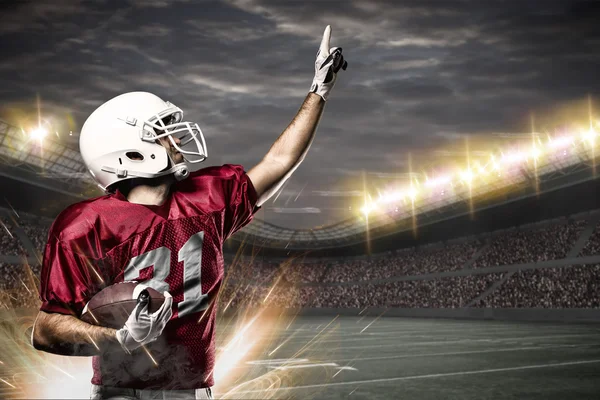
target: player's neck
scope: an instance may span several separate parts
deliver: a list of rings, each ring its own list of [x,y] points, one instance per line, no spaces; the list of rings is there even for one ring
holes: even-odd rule
[[[148,184],[137,184],[130,189],[127,195],[127,200],[132,203],[147,205],[155,205],[160,206],[166,201],[170,193],[170,188],[174,181],[171,176],[167,176],[157,181],[153,181]]]

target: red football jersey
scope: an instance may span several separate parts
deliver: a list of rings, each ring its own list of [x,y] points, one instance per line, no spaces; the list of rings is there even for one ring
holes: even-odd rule
[[[237,165],[225,165],[220,167],[210,167],[194,172],[188,178],[173,185],[168,200],[159,207],[131,203],[119,192],[72,205],[60,214],[51,227],[42,265],[40,295],[42,302],[41,310],[80,316],[85,304],[102,288],[123,281],[140,281],[162,292],[168,290],[173,297],[173,316],[158,340],[146,346],[148,353],[141,348],[128,355],[121,351],[93,357],[93,384],[142,389],[189,389],[213,386],[212,374],[215,362],[215,335],[216,297],[224,276],[223,241],[251,221],[256,210],[257,194],[243,168]]]

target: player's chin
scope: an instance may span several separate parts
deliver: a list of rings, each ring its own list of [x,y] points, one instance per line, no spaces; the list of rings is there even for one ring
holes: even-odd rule
[[[177,164],[185,162],[184,161],[183,155],[180,153],[176,153],[172,154],[173,163]]]

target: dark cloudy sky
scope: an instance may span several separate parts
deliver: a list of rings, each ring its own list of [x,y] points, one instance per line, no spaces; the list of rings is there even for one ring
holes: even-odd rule
[[[43,114],[61,131],[79,130],[87,115],[103,102],[123,92],[141,90],[153,92],[183,108],[189,119],[202,125],[209,146],[210,164],[239,163],[248,168],[258,162],[296,113],[312,82],[315,55],[326,24],[332,25],[332,46],[342,46],[350,68],[340,74],[310,154],[277,200],[267,204],[260,217],[274,223],[294,227],[309,227],[331,223],[352,215],[348,207],[357,205],[364,181],[371,187],[395,174],[401,180],[404,173],[455,161],[440,151],[465,147],[465,137],[469,137],[475,150],[498,145],[494,132],[527,132],[532,111],[541,114],[598,93],[600,58],[600,3],[551,0],[521,1],[425,1],[231,0],[223,2],[150,0],[80,2],[71,0],[39,0],[2,2],[0,29],[0,117],[20,125],[34,114],[36,94],[41,97]]]

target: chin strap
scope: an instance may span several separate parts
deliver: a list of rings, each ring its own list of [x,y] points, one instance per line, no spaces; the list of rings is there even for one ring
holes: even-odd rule
[[[186,179],[189,175],[189,169],[185,163],[177,164],[170,168],[157,173],[149,173],[145,172],[122,169],[106,166],[102,166],[101,169],[103,171],[116,174],[118,178],[124,178],[128,177],[135,178],[154,178],[171,174],[173,174],[176,180],[179,181]]]

